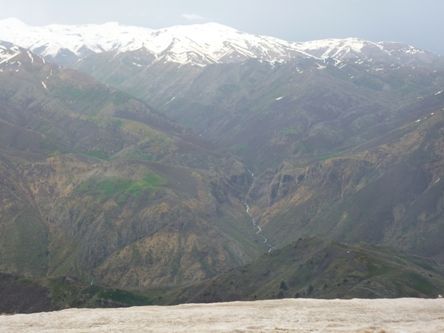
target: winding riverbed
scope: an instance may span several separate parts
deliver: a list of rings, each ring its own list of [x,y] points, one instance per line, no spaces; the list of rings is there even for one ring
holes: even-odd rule
[[[261,227],[253,216],[250,211],[250,206],[246,203],[244,203],[245,208],[247,213],[251,220],[251,222],[253,226],[255,229],[257,235],[261,237],[264,243],[268,249],[268,253],[270,253],[273,251],[273,247],[270,242],[268,238],[264,235]]]
[[[254,228],[257,235],[262,238],[263,241],[268,250],[268,253],[271,253],[273,251],[273,247],[269,240],[263,233],[262,227],[260,226],[255,218],[250,211],[250,207],[248,203],[248,194],[245,200],[244,205],[246,212],[250,218],[253,228]],[[250,174],[253,180],[251,186],[252,188],[254,184],[255,175],[252,171],[248,169],[248,171]]]

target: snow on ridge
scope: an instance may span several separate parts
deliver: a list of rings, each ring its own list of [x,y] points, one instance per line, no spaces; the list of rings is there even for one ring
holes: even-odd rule
[[[343,39],[327,39],[311,41],[299,43],[300,49],[308,53],[316,56],[322,59],[333,59],[341,61],[350,59],[355,61],[356,64],[363,64],[365,61],[372,62],[377,58],[380,60],[384,58],[388,60],[390,58],[394,60],[397,59],[398,61],[402,58],[411,58],[420,55],[427,55],[426,51],[417,48],[413,46],[396,42],[374,42],[357,38],[347,38]]]
[[[35,27],[26,25],[15,19],[0,20],[0,38],[37,52],[42,56],[56,57],[60,52],[67,50],[81,57],[83,52],[87,50],[97,53],[112,51],[121,53],[145,49],[159,59],[183,64],[192,63],[207,65],[211,63],[226,62],[230,59],[247,58],[255,58],[262,61],[279,62],[283,59],[288,59],[297,55],[307,57],[308,55],[300,53],[292,43],[276,38],[247,34],[226,26],[216,23],[211,23],[177,26],[155,30],[147,28],[121,25],[115,22],[98,25],[91,24],[83,25],[52,25]]]
[[[21,53],[20,49],[17,46],[13,45],[10,46],[5,43],[0,43],[0,65],[6,63],[7,63],[12,60],[16,57]]]
[[[390,56],[395,49],[407,55],[413,56],[422,51],[412,47],[394,43],[372,42],[354,38],[320,40],[300,43],[290,42],[273,37],[249,34],[218,23],[210,23],[174,26],[155,30],[148,28],[122,25],[116,22],[101,24],[67,25],[30,26],[16,19],[0,20],[0,40],[7,40],[35,52],[44,57],[56,57],[61,52],[68,50],[81,58],[91,52],[97,53],[108,52],[124,53],[144,49],[160,62],[171,62],[204,66],[212,63],[233,62],[249,59],[256,59],[262,62],[281,63],[297,58],[311,58],[319,60],[331,59],[344,60],[351,58],[357,58],[367,49]]]
[[[334,58],[342,54],[351,52],[360,53],[363,51],[364,47],[369,45],[381,49],[382,47],[376,43],[363,40],[356,38],[348,38],[344,39],[329,39],[317,40],[305,42],[299,44],[301,48],[307,52],[315,52],[321,58]]]

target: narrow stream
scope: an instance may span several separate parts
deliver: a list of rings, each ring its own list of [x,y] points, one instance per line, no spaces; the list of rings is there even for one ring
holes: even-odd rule
[[[273,247],[270,242],[266,236],[264,236],[261,226],[259,225],[254,217],[251,213],[249,204],[247,202],[247,198],[244,204],[246,212],[250,218],[251,220],[252,226],[253,226],[255,230],[257,235],[261,237],[264,243],[268,249],[268,253],[270,253],[273,251]],[[254,173],[250,170],[248,170],[253,179],[252,185],[253,187],[254,181]]]

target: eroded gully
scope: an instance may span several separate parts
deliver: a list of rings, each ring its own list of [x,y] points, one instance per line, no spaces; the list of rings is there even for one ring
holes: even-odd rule
[[[248,194],[243,203],[246,211],[246,212],[250,218],[252,225],[255,230],[256,233],[263,241],[268,250],[268,253],[271,253],[273,251],[273,247],[270,242],[269,240],[263,233],[262,227],[260,226],[255,218],[250,211],[250,207],[248,203]],[[248,170],[253,180],[251,186],[252,188],[254,184],[255,177],[254,173],[250,170]]]

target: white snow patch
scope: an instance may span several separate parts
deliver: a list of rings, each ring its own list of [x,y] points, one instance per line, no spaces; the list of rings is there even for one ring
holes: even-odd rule
[[[15,53],[7,52],[5,53],[0,53],[0,65],[8,62],[13,59],[21,53],[19,52]]]
[[[444,90],[441,90],[437,92],[433,95],[437,96],[443,93],[444,91]]]
[[[47,90],[48,90],[47,86],[44,81],[41,81],[41,83],[44,89]]]
[[[176,96],[172,97],[165,105],[167,105],[174,101],[176,98]]]
[[[274,99],[277,101],[279,101],[285,98],[285,96],[281,96]]]
[[[0,316],[0,331],[5,332],[69,332],[73,333],[84,332],[174,332],[178,333],[201,332],[237,332],[241,333],[254,332],[297,332],[301,333],[314,332],[393,332],[411,333],[416,332],[444,332],[444,321],[442,317],[444,310],[444,302],[442,298],[432,299],[380,299],[326,300],[304,299],[288,299],[268,301],[242,302],[211,304],[190,304],[175,306],[154,306],[111,309],[71,309],[55,312]]]
[[[31,61],[31,63],[34,63],[34,58],[31,52],[29,51],[27,51],[27,54]]]

